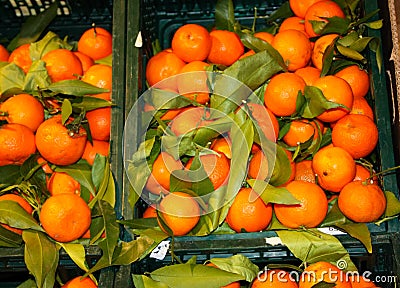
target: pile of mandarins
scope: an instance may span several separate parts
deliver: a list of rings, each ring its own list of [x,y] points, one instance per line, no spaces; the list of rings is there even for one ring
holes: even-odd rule
[[[334,73],[321,76],[325,52],[333,47],[341,35],[333,33],[317,34],[312,25],[312,21],[327,22],[330,17],[345,18],[345,13],[336,2],[329,0],[299,1],[288,1],[294,15],[283,20],[274,33],[262,31],[251,31],[252,36],[267,42],[281,55],[286,67],[266,81],[261,99],[264,105],[248,102],[248,107],[265,136],[284,149],[289,160],[291,169],[287,173],[287,182],[278,186],[287,189],[300,203],[294,204],[265,203],[245,182],[231,203],[225,220],[229,227],[237,232],[253,232],[268,229],[274,213],[281,224],[288,228],[317,227],[324,221],[331,203],[336,203],[343,215],[352,221],[364,223],[377,221],[386,210],[386,199],[371,165],[366,160],[375,150],[378,140],[378,131],[373,110],[366,97],[370,88],[370,77],[364,66],[355,61],[349,61]],[[229,67],[258,53],[243,44],[238,32],[214,29],[210,32],[203,26],[191,23],[180,26],[174,34],[169,48],[157,53],[147,61],[146,78],[148,85],[176,93],[189,99],[191,104],[184,107],[165,110],[159,120],[178,137],[212,123],[208,110],[212,93],[207,91],[207,76],[197,78],[177,77],[175,82],[161,81],[187,72],[216,71],[221,73]],[[201,209],[193,194],[186,191],[170,191],[171,171],[189,169],[194,155],[177,158],[165,151],[161,151],[150,163],[151,171],[143,191],[161,196],[145,210],[144,217],[162,218],[162,229],[168,226],[172,235],[186,235],[198,224],[200,216],[187,216]],[[199,158],[215,190],[226,184],[229,173],[235,169],[231,164],[231,136],[227,133],[215,137],[205,148],[212,152],[202,154]],[[326,109],[314,117],[302,117],[298,112],[298,96],[311,86],[320,90],[327,101],[339,105]],[[268,180],[268,158],[255,141],[247,158],[247,179]],[[308,143],[319,145],[313,153],[301,156],[301,148]],[[271,119],[269,124],[263,119],[256,116],[267,112]],[[151,103],[146,103],[144,109],[149,112],[154,108]],[[194,86],[199,91],[193,93]]]

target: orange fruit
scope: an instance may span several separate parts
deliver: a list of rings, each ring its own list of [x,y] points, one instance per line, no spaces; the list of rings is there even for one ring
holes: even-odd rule
[[[316,179],[315,174],[312,167],[312,160],[308,160],[306,159],[295,163],[295,176],[294,180],[306,181],[307,182],[316,183]]]
[[[336,76],[329,75],[320,78],[315,81],[313,85],[321,90],[324,96],[327,100],[335,103],[344,105],[345,108],[340,107],[328,109],[321,114],[316,117],[323,122],[333,122],[338,120],[350,112],[353,102],[353,95],[350,87],[348,83],[344,80]]]
[[[144,212],[142,216],[142,218],[157,218],[157,210],[155,205],[151,205],[147,207]]]
[[[25,126],[20,124],[13,123],[9,124],[5,124],[0,126],[0,166],[9,165],[20,165],[32,155],[36,152],[35,136],[31,130]]]
[[[49,197],[43,204],[40,211],[39,218],[42,227],[50,237],[59,242],[69,242],[79,238],[89,229],[91,222],[91,210],[85,201],[79,196],[75,194],[69,194],[66,193],[62,194],[57,194]]]
[[[85,31],[80,37],[78,41],[78,45],[77,47],[78,51],[83,53],[87,55],[93,59],[93,60],[97,60],[109,56],[112,52],[112,37],[111,33],[107,30],[103,28],[99,27],[94,27]]]
[[[240,56],[238,60],[242,59],[255,54],[255,51],[251,49],[252,50],[249,50]]]
[[[302,227],[310,228],[317,227],[324,219],[328,210],[328,201],[325,193],[317,184],[303,181],[294,180],[286,185],[286,189],[301,203],[293,205],[274,204],[274,211],[276,216],[280,223],[289,228],[294,228],[294,229]]]
[[[33,96],[25,93],[12,96],[2,103],[0,107],[0,115],[2,114],[6,117],[2,118],[9,123],[16,123],[24,125],[30,129],[35,132],[39,126],[44,120],[44,108],[40,101]]]
[[[349,278],[352,288],[373,288],[377,287],[375,283],[371,280],[363,275],[350,275]]]
[[[214,30],[209,33],[211,38],[211,47],[207,60],[213,64],[220,64],[225,66],[229,66],[233,64],[244,52],[244,46],[239,37],[236,33],[230,31],[224,30]]]
[[[308,37],[308,36],[305,31],[305,29],[304,18],[296,16],[293,16],[285,18],[279,26],[279,32],[280,32],[291,29],[296,30],[297,30],[303,33]]]
[[[182,108],[179,108],[175,109],[169,109],[159,118],[162,120],[171,120],[177,116],[183,110]],[[144,105],[143,110],[143,111],[147,112],[156,110],[154,109],[156,108],[152,105],[146,102]]]
[[[210,114],[208,110],[202,107],[189,107],[177,115],[169,124],[171,131],[177,135],[177,136],[185,134],[197,128],[204,126],[209,122],[208,118]]]
[[[110,140],[111,126],[111,107],[106,107],[102,108],[99,108],[86,112],[86,118],[88,122],[91,135],[93,140],[106,141]]]
[[[317,262],[313,263],[306,267],[303,272],[300,276],[299,284],[299,288],[310,288],[318,283],[323,281],[328,283],[332,283],[336,284],[335,288],[351,288],[351,284],[346,276],[345,272],[341,270],[336,266],[328,262],[322,261]]]
[[[317,21],[328,22],[330,18],[334,17],[345,18],[345,15],[340,6],[336,2],[329,0],[322,0],[324,1],[319,1],[313,4],[308,8],[304,17],[305,19],[305,29],[307,33],[311,37],[319,36],[319,31],[315,32],[312,25],[312,21]]]
[[[312,63],[317,69],[322,70],[323,66],[323,58],[327,48],[334,43],[339,36],[338,34],[327,34],[317,38],[314,45],[312,52],[311,59]]]
[[[10,54],[8,60],[8,62],[16,64],[18,66],[26,73],[28,72],[32,63],[32,60],[30,56],[30,44],[28,43],[20,46],[13,50]]]
[[[363,183],[363,181],[352,181],[343,187],[339,194],[338,201],[338,206],[341,211],[346,217],[355,222],[367,223],[368,222],[373,222],[379,219],[385,211],[386,207],[386,198],[384,193],[380,187],[375,184]]]
[[[265,41],[269,43],[270,44],[271,44],[274,37],[274,35],[268,32],[262,31],[258,32],[257,32],[253,34],[255,37]]]
[[[370,88],[370,81],[368,72],[362,69],[357,65],[350,65],[352,66],[348,66],[334,74],[337,76],[345,80],[348,82],[353,92],[354,97],[356,98],[361,97],[365,97],[367,94]]]
[[[300,119],[298,120],[294,120],[290,122],[290,127],[287,133],[283,136],[282,140],[289,146],[295,147],[307,141],[313,137],[313,140],[317,139],[320,132],[322,128],[321,124],[315,121],[311,121],[307,119]]]
[[[0,196],[0,201],[8,200],[16,202],[29,214],[32,214],[33,212],[33,208],[29,203],[29,202],[19,195],[15,194],[4,194]],[[20,235],[22,235],[22,230],[18,228],[12,227],[6,224],[2,224],[4,223],[0,224],[5,228]]]
[[[326,146],[318,151],[314,156],[312,164],[312,167],[317,177],[318,184],[323,188],[332,192],[338,192],[348,183],[354,179],[356,173],[356,169],[354,160],[350,154],[344,149],[340,147]]]
[[[369,169],[364,166],[360,164],[356,164],[356,174],[353,180],[354,181],[366,181],[368,178],[368,183],[371,184],[377,184],[378,182],[378,177],[376,176],[374,176],[374,171],[371,169]]]
[[[156,194],[160,194],[163,188],[169,191],[170,187],[170,180],[171,172],[175,170],[182,170],[183,168],[182,164],[178,158],[178,160],[174,159],[172,155],[171,155],[166,152],[161,152],[153,163],[152,168],[151,175],[148,180],[146,184],[146,189],[150,192]],[[153,179],[150,179],[152,175]]]
[[[239,281],[234,281],[236,282],[233,282],[227,285],[219,287],[222,288],[240,288],[241,286]],[[205,265],[207,266],[213,267],[219,269],[220,269],[220,268],[211,262],[210,262]]]
[[[255,122],[255,128],[262,130],[260,131],[256,130],[257,133],[262,132],[266,138],[274,142],[275,142],[278,136],[279,132],[279,123],[276,117],[273,112],[264,105],[256,103],[251,102],[247,102],[246,104],[248,108],[250,115],[254,118]]]
[[[228,211],[228,213],[225,219],[230,228],[234,230],[239,233],[243,230],[247,232],[256,232],[264,230],[268,226],[271,221],[272,217],[272,204],[265,204],[264,202],[254,190],[250,188],[241,188],[238,192],[233,201]]]
[[[294,73],[290,72],[285,72],[277,74],[271,78],[266,88],[264,95],[264,101],[267,108],[273,113],[277,116],[290,116],[296,112],[296,103],[299,92],[304,93],[304,89],[306,85],[303,79],[299,76]]]
[[[78,276],[74,278],[65,283],[61,288],[96,288],[98,287],[96,283],[91,279],[88,277],[87,277]]]
[[[350,112],[348,113],[351,114],[357,114],[364,115],[368,117],[372,120],[374,120],[374,112],[371,106],[365,98],[361,97],[358,97],[353,99],[353,104]]]
[[[218,155],[214,154],[206,154],[200,156],[200,161],[205,172],[212,183],[215,190],[224,184],[225,184],[228,179],[229,175],[230,167],[230,160],[226,157],[224,153],[218,153]],[[190,169],[191,165],[193,161],[193,158],[190,158],[185,167],[185,168]]]
[[[179,72],[177,79],[178,92],[183,96],[195,101],[201,104],[206,104],[210,98],[209,93],[208,82],[208,78],[205,69],[209,64],[205,62],[201,61],[192,61],[184,66]]]
[[[152,57],[148,60],[146,67],[146,79],[150,87],[161,81],[177,74],[184,67],[186,63],[182,60],[174,53],[170,50],[163,50]],[[167,88],[173,90],[177,90],[176,83],[176,79],[172,79],[162,83],[157,86],[159,88]]]
[[[81,187],[79,182],[74,179],[73,177],[68,174],[64,172],[54,172],[51,176],[49,180],[48,179],[47,187],[51,195],[53,195],[65,193],[76,194],[79,196],[81,191]]]
[[[250,159],[248,166],[248,170],[247,174],[250,179],[254,179],[265,180],[270,176],[269,165],[268,160],[262,150],[260,149],[255,152]]]
[[[306,12],[310,6],[319,1],[322,1],[320,0],[289,0],[289,4],[292,11],[295,15],[299,17],[304,19]]]
[[[295,71],[294,73],[302,78],[308,86],[312,86],[315,80],[319,79],[321,74],[321,70],[315,67],[311,66],[307,66],[307,67],[300,68]]]
[[[37,159],[37,163],[40,164],[44,163],[43,164],[42,167],[41,165],[43,171],[47,174],[52,174],[54,172],[50,167],[48,164],[48,163],[43,157],[39,156]]]
[[[376,123],[368,117],[364,115],[353,114],[349,114],[338,120],[332,130],[332,142],[334,146],[340,147],[347,151],[355,159],[366,157],[374,150],[378,142],[378,129]]]
[[[172,39],[171,43],[172,51],[180,58],[186,62],[197,61],[202,61],[206,59],[210,51],[211,47],[211,38],[209,33],[207,29],[200,25],[191,23],[189,24],[185,24],[179,27],[175,32]]]
[[[77,51],[73,51],[74,55],[80,60],[82,66],[82,70],[84,74],[91,66],[95,64],[94,60],[89,56],[81,52]]]
[[[161,201],[158,208],[160,212],[163,221],[168,227],[172,232],[173,236],[181,236],[185,235],[191,231],[195,227],[199,221],[200,217],[200,207],[195,198],[186,193],[182,192],[174,192],[165,196]],[[159,217],[158,219],[160,228],[164,231],[163,225],[161,225]]]
[[[39,127],[36,132],[35,138],[38,151],[44,159],[56,165],[69,165],[78,161],[81,157],[85,148],[87,137],[86,131],[81,127],[75,131],[70,130],[64,125],[62,123],[61,115],[56,115],[44,121]]]
[[[83,74],[82,65],[78,57],[71,51],[63,48],[52,50],[44,55],[42,59],[46,64],[46,68],[49,76],[52,82],[57,82],[63,80],[67,80],[76,79]]]
[[[228,159],[231,159],[232,156],[231,151],[231,142],[230,138],[226,137],[220,137],[222,138],[217,138],[214,140],[213,141],[210,147],[210,149],[211,149],[219,153],[223,153]]]
[[[111,100],[112,78],[112,67],[108,65],[104,64],[94,64],[82,75],[84,76],[80,79],[85,82],[93,85],[100,88],[108,89],[110,91],[106,92],[97,94],[92,94],[91,96],[99,98],[106,100]]]
[[[269,269],[264,272],[254,279],[250,287],[253,288],[298,288],[298,284],[295,280],[295,277],[288,272],[284,270],[278,269]]]
[[[91,165],[93,165],[95,158],[97,154],[105,156],[109,156],[109,151],[110,143],[109,141],[105,141],[93,140],[91,144],[90,141],[87,141],[85,147],[83,155],[82,154],[82,159],[84,159]]]
[[[308,38],[303,32],[292,29],[281,31],[275,35],[271,45],[279,52],[286,64],[289,71],[294,71],[300,68],[304,67],[308,65],[311,58],[312,50],[311,42]]]
[[[1,61],[6,62],[8,62],[8,59],[10,54],[8,50],[2,45],[0,43],[0,63]]]

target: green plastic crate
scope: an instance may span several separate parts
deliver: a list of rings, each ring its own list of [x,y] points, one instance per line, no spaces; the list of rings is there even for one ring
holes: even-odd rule
[[[123,173],[122,168],[122,142],[121,133],[124,123],[123,115],[125,92],[125,71],[124,64],[125,60],[124,56],[126,47],[126,11],[127,1],[123,0],[83,0],[63,0],[58,2],[57,16],[44,31],[43,35],[48,31],[53,31],[61,37],[68,36],[70,40],[75,41],[79,40],[79,36],[94,23],[112,32],[113,38],[113,56],[112,63],[113,67],[112,100],[115,106],[112,110],[112,124],[110,146],[110,154],[111,168],[114,175],[117,195],[115,210],[118,218],[122,217],[121,186]],[[22,25],[28,17],[37,15],[52,4],[55,0],[0,0],[0,43],[5,44],[18,34]],[[0,248],[0,287],[15,287],[31,277],[24,263],[22,249]],[[61,280],[65,281],[83,273],[65,253],[61,252],[58,270]],[[115,270],[112,266],[95,273],[96,277],[99,281],[99,287],[114,287]],[[94,265],[101,255],[99,247],[87,247],[86,254],[88,264]]]

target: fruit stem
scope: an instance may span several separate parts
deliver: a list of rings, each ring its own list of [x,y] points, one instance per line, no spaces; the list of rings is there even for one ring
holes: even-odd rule
[[[1,111],[0,109],[0,116],[9,116],[9,113],[6,111]]]
[[[388,168],[379,172],[375,173],[369,177],[365,180],[367,182],[369,180],[373,180],[374,177],[382,175],[400,168],[400,164],[399,166],[396,166]]]
[[[92,23],[92,25],[94,33],[94,38],[98,37],[97,36],[96,25],[95,23]]]

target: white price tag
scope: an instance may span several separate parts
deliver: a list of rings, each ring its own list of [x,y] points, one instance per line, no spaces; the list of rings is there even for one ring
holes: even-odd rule
[[[170,241],[168,240],[164,240],[152,251],[149,257],[152,258],[154,258],[158,260],[163,260],[168,252],[170,244]]]
[[[282,245],[283,244],[280,238],[278,237],[267,237],[266,239],[265,237],[266,244],[273,246],[280,245]]]
[[[322,232],[326,234],[332,235],[336,236],[334,235],[344,235],[348,234],[344,232],[337,229],[333,227],[325,227],[323,228],[316,228],[321,232]]]
[[[139,48],[142,47],[143,44],[141,32],[140,30],[139,32],[135,42],[135,47]]]

